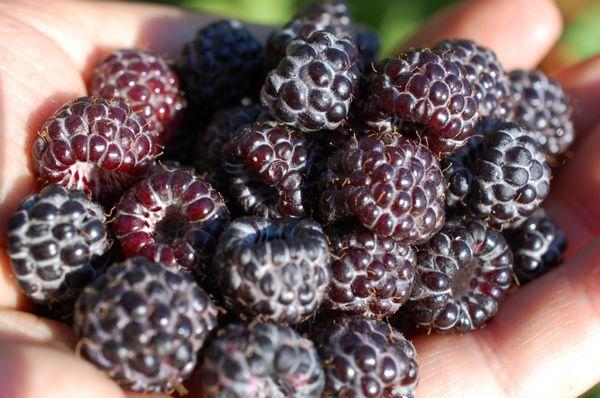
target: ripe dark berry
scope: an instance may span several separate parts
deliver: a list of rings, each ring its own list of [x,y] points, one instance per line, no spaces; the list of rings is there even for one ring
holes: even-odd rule
[[[199,160],[206,169],[218,168],[222,167],[222,158],[221,154],[222,148],[235,134],[238,129],[244,125],[251,124],[259,120],[263,121],[269,118],[262,106],[256,104],[249,105],[238,105],[228,108],[216,112],[199,138],[197,144],[196,152]]]
[[[286,55],[274,70],[269,73],[261,91],[260,98],[262,103],[272,115],[282,122],[293,126],[303,131],[314,131],[324,129],[333,130],[340,126],[347,117],[358,78],[358,53],[351,41],[345,38],[338,39],[335,35],[324,31],[312,33],[307,39],[297,38],[287,46]]]
[[[195,367],[197,354],[208,334],[216,326],[217,310],[208,297],[185,272],[178,272],[143,258],[133,258],[111,266],[106,273],[97,279],[84,290],[78,299],[75,310],[75,330],[79,339],[78,347],[86,358],[125,388],[136,391],[153,392],[170,392],[185,379]]]
[[[206,398],[237,397],[252,398],[281,397],[308,398],[320,397],[325,381],[324,374],[318,355],[311,341],[298,335],[294,330],[286,326],[268,323],[258,323],[254,324],[232,324],[219,333],[213,341],[207,346],[199,372],[202,386],[202,396]]]
[[[462,334],[484,326],[487,321],[495,315],[511,284],[513,276],[513,255],[502,234],[490,227],[484,221],[472,219],[458,219],[450,222],[426,244],[417,248],[417,264],[415,280],[408,307],[418,325],[422,327],[442,333],[449,332]]]
[[[244,312],[263,320],[292,324],[300,322],[313,315],[323,300],[330,278],[328,242],[320,226],[312,220],[291,220],[282,219],[268,220],[250,217],[242,217],[232,222],[220,237],[213,263],[213,272],[229,305]]]
[[[222,155],[226,170],[230,177],[230,188],[235,199],[247,213],[269,218],[278,217],[302,217],[305,212],[306,198],[303,191],[303,180],[310,164],[308,143],[303,135],[285,125],[271,122],[258,123],[242,126],[231,140],[223,146]]]
[[[400,119],[415,123],[420,137],[436,155],[446,156],[460,149],[475,132],[475,126],[479,118],[478,109],[479,105],[476,94],[472,87],[463,64],[449,56],[440,55],[424,49],[402,53],[393,58],[387,59],[377,66],[369,81],[368,99],[363,109],[367,124],[373,125],[372,129],[382,129],[386,131],[398,125]]]
[[[185,45],[178,65],[186,96],[195,112],[205,113],[209,111],[233,104],[245,97],[256,96],[264,77],[262,59],[262,46],[251,34],[241,22],[233,20],[225,20],[212,23],[198,31],[194,40]]]
[[[467,200],[468,208],[473,214],[481,218],[485,218],[495,226],[502,227],[521,222],[531,215],[548,195],[550,186],[551,171],[544,152],[529,132],[520,126],[513,124],[501,124],[494,130],[484,135],[482,147],[475,163],[475,178],[472,190]]]
[[[396,134],[373,134],[357,140],[351,140],[344,149],[336,151],[328,160],[326,172],[321,176],[320,184],[323,189],[320,200],[320,207],[326,219],[332,220],[352,215],[363,225],[378,235],[391,238],[407,244],[419,244],[426,241],[441,228],[444,222],[444,198],[445,182],[437,160],[427,148]]]
[[[468,140],[467,144],[457,152],[452,155],[440,160],[440,166],[447,182],[446,197],[446,205],[451,208],[455,213],[462,212],[467,205],[466,202],[468,195],[472,192],[474,184],[476,168],[476,161],[480,157],[484,142],[483,137],[488,134],[497,130],[502,127],[505,122],[499,119],[489,118],[483,118],[477,125],[477,132],[475,136]]]
[[[14,274],[22,290],[37,303],[52,304],[73,298],[101,272],[100,256],[106,252],[108,246],[104,211],[101,206],[89,200],[82,192],[75,190],[67,190],[57,185],[48,185],[38,194],[29,196],[23,200],[18,211],[11,216],[8,226],[8,251]]]
[[[347,2],[344,0],[320,0],[310,6],[304,11],[298,14],[280,30],[276,30],[269,36],[266,47],[269,66],[274,68],[281,59],[285,57],[288,44],[294,39],[299,38],[307,39],[313,33],[319,31],[326,31],[340,38],[353,35],[354,29],[352,18]]]
[[[69,102],[48,119],[34,142],[33,149],[33,158],[36,172],[41,182],[45,185],[55,183],[70,189],[76,189],[90,193],[99,201],[110,202],[148,171],[157,155],[157,148],[151,131],[145,129],[145,121],[122,102],[91,97],[82,97]]]
[[[327,324],[317,331],[314,340],[325,369],[326,385],[321,398],[354,397],[377,398],[413,398],[418,381],[418,366],[416,360],[416,352],[412,344],[400,333],[385,322],[357,317],[335,319],[331,325]]]
[[[512,105],[508,77],[496,55],[491,49],[481,46],[469,40],[444,40],[436,45],[433,51],[463,64],[466,72],[466,77],[472,85],[479,104],[479,114],[483,117],[492,117],[505,120],[509,118],[512,112]]]
[[[560,85],[539,71],[527,71],[517,70],[509,73],[510,85],[514,106],[514,114],[512,121],[523,126],[533,133],[534,138],[538,141],[548,155],[553,156],[565,153],[574,140],[575,134],[572,119],[572,108],[566,93]]]
[[[135,112],[142,116],[147,123],[148,130],[152,131],[157,137],[157,143],[164,144],[180,124],[185,103],[179,84],[179,79],[167,60],[160,56],[147,51],[128,49],[124,49],[110,54],[96,65],[90,80],[89,89],[91,95],[108,99],[114,99],[124,102]]]
[[[221,195],[189,169],[174,168],[165,165],[157,167],[151,175],[138,183],[123,195],[115,210],[115,215],[110,226],[120,243],[123,253],[127,256],[144,256],[155,261],[163,262],[175,266],[181,266],[191,269],[208,262],[213,253],[217,238],[229,220],[229,214]]]
[[[324,304],[328,308],[352,314],[378,318],[385,317],[394,314],[408,298],[412,287],[416,258],[413,248],[385,237],[380,237],[362,227],[351,228],[331,228],[327,232],[330,242],[332,258],[331,271],[332,277]]]
[[[514,268],[515,273],[519,282],[523,284],[528,282],[548,272],[553,268],[562,264],[567,246],[567,241],[564,233],[557,225],[555,221],[543,208],[539,208],[533,215],[516,228],[507,230],[505,234],[513,252],[515,261]]]

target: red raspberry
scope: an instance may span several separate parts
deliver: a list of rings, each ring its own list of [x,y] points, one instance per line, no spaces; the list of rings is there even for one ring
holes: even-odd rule
[[[115,216],[112,222],[112,230],[120,242],[123,253],[130,257],[141,255],[155,261],[166,263],[175,266],[179,265],[189,268],[200,265],[212,256],[217,237],[228,222],[229,214],[220,194],[190,170],[161,166],[156,169],[149,177],[141,181],[124,194],[116,208]]]
[[[164,144],[180,123],[186,102],[180,89],[178,77],[168,62],[162,57],[147,51],[132,49],[124,49],[112,53],[96,64],[94,71],[90,80],[89,89],[90,95],[122,101],[129,105],[133,111],[141,115],[148,122],[148,127],[157,137],[157,143]]]
[[[82,97],[69,102],[48,119],[34,142],[33,149],[33,159],[37,175],[44,185],[55,183],[70,189],[76,189],[90,193],[99,201],[108,202],[116,197],[148,171],[157,155],[157,149],[152,133],[145,129],[145,121],[125,104],[121,102],[90,97]]]

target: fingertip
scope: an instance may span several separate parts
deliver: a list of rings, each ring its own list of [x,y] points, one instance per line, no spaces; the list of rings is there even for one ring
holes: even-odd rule
[[[573,106],[575,127],[580,137],[591,131],[596,125],[600,123],[600,116],[597,111],[600,104],[600,53],[576,65],[557,71],[551,76],[563,86],[568,93]]]
[[[100,371],[90,364],[74,356],[72,352],[47,346],[27,344],[10,341],[0,343],[0,398],[30,398],[34,397],[55,398],[122,398],[126,396],[119,387]]]
[[[494,0],[482,1],[472,0],[459,3],[444,10],[425,24],[421,29],[402,46],[403,48],[416,47],[431,47],[441,40],[451,38],[462,38],[472,40],[494,50],[506,69],[531,68],[536,66],[560,37],[563,25],[561,13],[553,0]]]

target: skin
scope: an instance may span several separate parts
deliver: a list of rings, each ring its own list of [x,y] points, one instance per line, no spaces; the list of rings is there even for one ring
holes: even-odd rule
[[[559,269],[522,288],[508,298],[497,315],[485,329],[463,336],[430,335],[417,337],[414,341],[419,356],[421,379],[416,395],[422,397],[567,397],[581,394],[600,380],[600,368],[596,365],[600,352],[600,239],[596,238],[600,231],[600,160],[595,149],[600,146],[600,122],[597,110],[600,105],[600,55],[571,68],[554,72],[553,76],[566,87],[574,102],[577,131],[574,159],[555,173],[552,193],[546,205],[568,236],[570,247],[566,263]],[[215,17],[154,5],[67,1],[5,0],[0,3],[0,224],[4,225],[23,197],[37,189],[30,162],[30,144],[46,118],[68,100],[86,94],[85,83],[96,60],[111,50],[127,47],[149,48],[174,56],[197,29]],[[31,304],[18,292],[5,251],[6,238],[4,231],[0,238],[0,354],[0,398],[142,397],[123,391],[101,372],[73,354],[75,338],[67,327],[28,313]],[[441,12],[410,40],[398,47],[428,46],[445,37],[469,38],[493,48],[507,69],[534,68],[559,37],[563,25],[554,2],[546,0],[488,0],[462,2]],[[255,27],[254,32],[263,40],[268,29]]]

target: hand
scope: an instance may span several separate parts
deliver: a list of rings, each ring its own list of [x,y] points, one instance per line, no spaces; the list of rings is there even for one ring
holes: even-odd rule
[[[594,239],[600,232],[600,158],[595,154],[600,142],[600,127],[597,109],[600,104],[600,56],[579,65],[559,72],[554,75],[568,90],[575,104],[577,133],[574,159],[556,173],[547,207],[568,235],[570,250],[566,264],[509,297],[487,328],[464,336],[420,336],[414,341],[419,356],[421,379],[417,397],[480,397],[533,396],[556,397],[577,396],[600,380],[600,292],[600,239]],[[117,48],[146,47],[174,56],[199,27],[215,18],[165,7],[136,4],[68,1],[4,0],[0,6],[0,224],[4,225],[23,197],[37,190],[31,164],[31,143],[46,118],[68,100],[86,94],[85,83],[95,62],[106,52]],[[4,248],[0,256],[0,398],[136,397],[142,395],[124,392],[101,372],[73,354],[74,338],[69,328],[26,312],[31,307],[16,286]],[[470,38],[494,49],[507,69],[533,68],[553,45],[561,32],[561,20],[555,5],[549,0],[474,0],[460,3],[437,16],[403,47],[431,45],[443,37]],[[255,27],[255,35],[265,39],[268,29]],[[2,231],[0,245],[6,247],[6,236]]]

